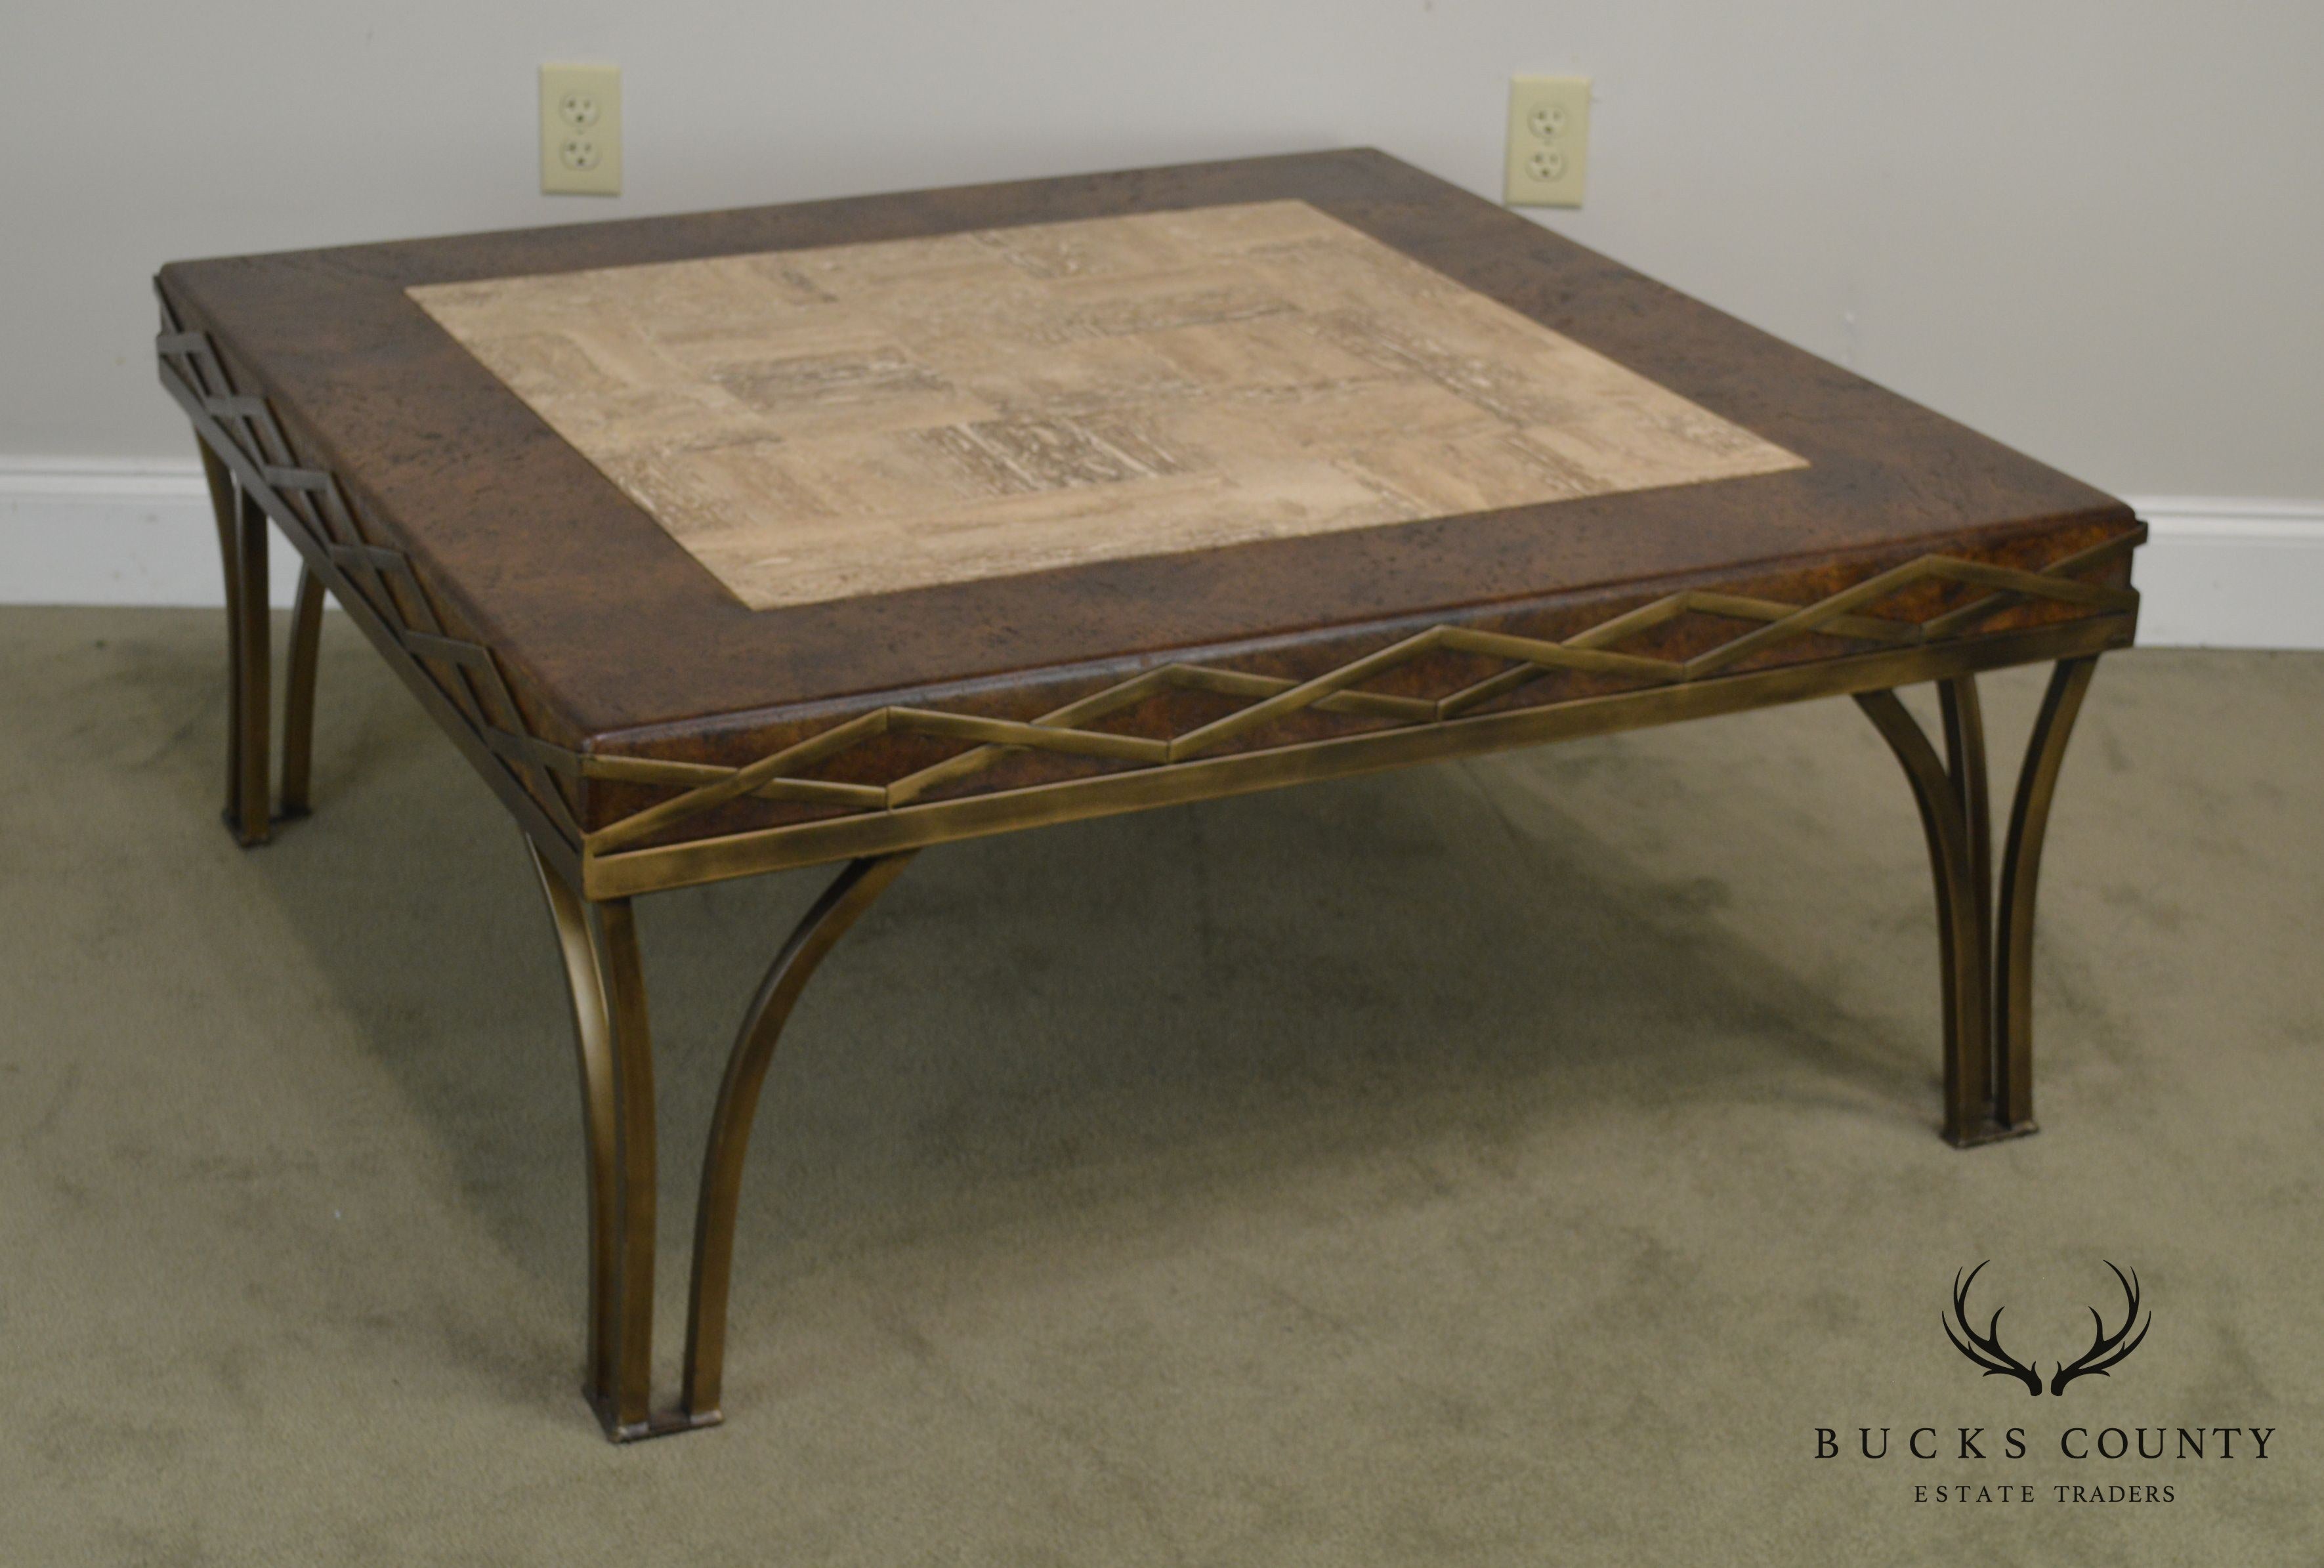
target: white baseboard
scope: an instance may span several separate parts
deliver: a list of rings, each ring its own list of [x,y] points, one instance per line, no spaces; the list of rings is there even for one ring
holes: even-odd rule
[[[2150,540],[2136,555],[2134,580],[2143,595],[2138,641],[2155,646],[2324,650],[2324,502],[2207,497],[2132,497],[2134,506],[2151,526]]]
[[[42,459],[0,457],[0,604],[172,606],[217,606],[224,603],[219,540],[200,468],[195,461]],[[270,597],[279,607],[291,604],[300,558],[278,530],[270,530]]]
[[[215,605],[223,602],[216,534],[198,465],[189,462],[0,457],[0,604]],[[2132,499],[2153,535],[2137,558],[2136,582],[2144,596],[2139,641],[2149,645],[2324,650],[2324,501],[2157,496]],[[294,552],[276,536],[270,586],[276,604],[288,605],[299,567]]]

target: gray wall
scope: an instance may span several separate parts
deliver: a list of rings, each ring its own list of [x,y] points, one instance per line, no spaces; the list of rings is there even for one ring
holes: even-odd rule
[[[1871,0],[1591,0],[1557,6],[1506,0],[1170,0],[939,4],[407,0],[359,9],[281,0],[69,6],[18,0],[0,32],[9,91],[0,97],[0,457],[183,457],[187,439],[149,372],[150,271],[171,257],[784,199],[1339,144],[1373,143],[1480,192],[1498,189],[1505,79],[1514,70],[1584,71],[1599,78],[1590,206],[1545,222],[2106,486],[2127,493],[2324,497],[2324,6],[2312,0],[2018,0],[1899,5]],[[613,59],[624,68],[629,194],[616,200],[537,196],[532,69],[548,58]]]

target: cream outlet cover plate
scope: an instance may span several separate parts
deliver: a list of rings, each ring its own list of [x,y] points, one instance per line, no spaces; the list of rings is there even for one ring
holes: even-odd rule
[[[540,69],[541,189],[544,194],[564,193],[620,195],[622,177],[621,82],[618,66],[546,62]]]
[[[1519,76],[1512,78],[1508,125],[1505,202],[1513,206],[1578,207],[1582,205],[1587,161],[1591,82],[1589,78]]]

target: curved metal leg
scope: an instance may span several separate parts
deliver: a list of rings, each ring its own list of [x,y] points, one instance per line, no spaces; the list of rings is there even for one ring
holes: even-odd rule
[[[241,493],[226,464],[204,443],[198,444],[218,532],[224,573],[228,633],[229,725],[225,819],[239,843],[247,846],[266,843],[271,835],[269,747],[271,630],[268,622],[266,517],[253,498]]]
[[[288,652],[279,816],[285,817],[305,816],[309,809],[309,791],[319,635],[327,590],[310,567],[302,567],[298,585]]]
[[[783,1026],[808,979],[836,942],[913,857],[913,851],[852,861],[806,914],[770,965],[749,1010],[728,1062],[714,1114],[705,1158],[698,1202],[681,1407],[697,1420],[718,1419],[728,1299],[737,1208],[752,1127],[763,1080]]]
[[[2036,883],[2051,806],[2066,745],[2096,668],[2095,656],[2061,661],[2054,669],[2031,737],[2014,803],[2002,869],[1996,981],[1999,996],[1997,1075],[2000,1094],[1999,1119],[2012,1126],[2033,1127],[2032,963]]]
[[[2022,769],[2004,849],[1998,910],[1994,904],[1991,833],[1981,708],[1972,677],[1964,676],[1939,683],[1947,758],[1941,764],[1930,742],[1891,691],[1860,694],[1857,699],[1903,763],[1927,830],[1939,909],[1946,1041],[1946,1137],[1962,1146],[2033,1132],[2031,966],[2035,888],[2047,820],[2066,743],[2097,662],[2092,656],[2062,660],[2055,669]]]
[[[570,990],[580,1061],[589,1174],[591,1280],[588,1379],[585,1391],[610,1438],[622,1441],[704,1424],[650,1410],[656,1222],[655,1101],[650,1039],[632,912],[626,899],[589,904],[533,849],[534,860],[559,938]]]
[[[912,857],[912,852],[853,861],[807,913],[772,963],[740,1031],[714,1111],[697,1212],[683,1391],[678,1409],[655,1412],[650,1397],[656,1210],[655,1097],[650,1035],[633,916],[627,899],[592,902],[583,899],[528,840],[558,937],[570,992],[580,1064],[588,1161],[591,1266],[587,1396],[609,1439],[622,1442],[716,1425],[736,1210],[752,1118],[778,1036],[807,979],[843,934]]]
[[[1945,1049],[1945,1137],[1958,1145],[1980,1140],[1989,1117],[1992,1055],[1987,1033],[1987,967],[1967,817],[1946,766],[1892,690],[1858,694],[1856,700],[1879,730],[1904,768],[1923,818],[1935,884],[1942,973]]]

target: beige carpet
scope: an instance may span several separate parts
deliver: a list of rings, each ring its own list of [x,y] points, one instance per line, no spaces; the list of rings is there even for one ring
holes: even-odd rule
[[[1853,706],[1838,702],[941,849],[922,857],[817,977],[775,1067],[744,1213],[724,1429],[616,1450],[579,1401],[582,1176],[571,1049],[548,926],[513,827],[355,635],[335,617],[327,641],[315,818],[246,854],[219,827],[222,631],[201,613],[8,610],[0,622],[0,1552],[6,1564],[814,1563],[2314,1563],[2324,1550],[2324,1264],[2318,1152],[2324,1128],[2324,657],[2135,652],[2102,668],[2067,770],[2043,887],[2041,1136],[1963,1154],[1939,1141],[1933,921],[1919,833],[1896,766]],[[780,933],[818,885],[811,872],[648,899],[641,917],[658,1010],[666,1139],[665,1324],[678,1307],[696,1139],[730,1028]],[[1992,1259],[1971,1305],[2021,1356],[2070,1359],[2122,1302],[2103,1259],[2139,1270],[2153,1327],[2119,1370],[2039,1399],[1964,1362],[1938,1327],[1956,1268]],[[2061,1430],[2273,1427],[2265,1459],[2067,1460]],[[1990,682],[1995,736],[2013,763],[2040,678]],[[1986,1426],[1984,1462],[1903,1457],[1920,1426]],[[2032,1501],[1916,1503],[1915,1486],[2031,1487]],[[2171,1501],[2057,1501],[2057,1486],[2163,1488]],[[1856,1426],[1887,1427],[1890,1458],[1858,1457]]]

